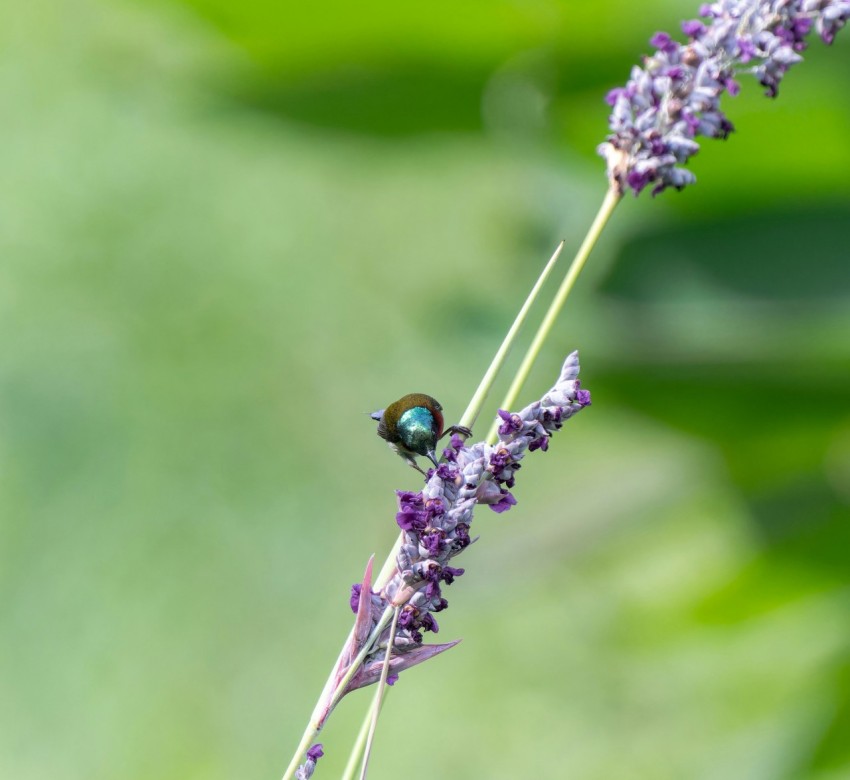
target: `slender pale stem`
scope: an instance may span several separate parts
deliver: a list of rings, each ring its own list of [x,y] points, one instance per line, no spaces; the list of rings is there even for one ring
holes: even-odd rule
[[[340,780],[353,780],[357,767],[362,755],[371,724],[370,718],[366,717],[363,721],[356,740],[352,749]]]
[[[459,425],[472,428],[495,379],[505,360],[532,306],[555,264],[564,246],[564,241],[562,240],[541,273],[491,362],[460,421]]]
[[[401,608],[397,605],[394,610],[385,655],[378,687],[373,700],[370,726],[363,759],[360,780],[366,780],[369,760],[379,717],[383,701],[383,695],[387,685],[387,680],[390,666],[391,654],[395,639],[399,614]]]
[[[588,258],[613,210],[622,197],[613,185],[608,191],[590,229],[569,268],[531,344],[528,349],[500,408],[508,411],[513,407],[537,357]],[[491,444],[496,441],[498,422],[494,422],[485,440]]]
[[[302,758],[311,745],[315,737],[319,731],[319,727],[315,724],[312,718],[305,731],[293,757],[283,776],[283,780],[290,780],[300,764]]]
[[[403,533],[399,533],[397,538],[381,569],[376,578],[373,588],[376,592],[380,592],[390,579],[395,571],[397,558],[404,538]]]

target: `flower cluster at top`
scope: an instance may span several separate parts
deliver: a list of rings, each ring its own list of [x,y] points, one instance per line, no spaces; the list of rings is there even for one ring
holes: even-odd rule
[[[395,520],[404,533],[394,573],[379,595],[370,591],[367,599],[362,585],[354,585],[350,603],[360,622],[368,610],[371,630],[388,606],[400,608],[397,630],[390,665],[392,683],[399,672],[430,658],[456,644],[423,645],[423,632],[440,630],[433,614],[445,609],[449,604],[442,594],[442,586],[451,584],[465,570],[448,565],[450,561],[472,543],[469,532],[475,506],[485,504],[498,513],[509,509],[517,503],[510,491],[526,451],[547,450],[550,437],[565,421],[590,404],[590,393],[580,387],[578,353],[574,352],[566,360],[558,381],[544,397],[517,413],[500,411],[499,441],[494,446],[481,441],[468,446],[455,434],[440,466],[431,470],[424,488],[419,492],[398,491],[398,512]],[[378,681],[389,637],[386,630],[347,687],[350,691]]]
[[[597,151],[607,160],[608,175],[621,194],[630,188],[636,195],[651,183],[653,196],[670,186],[679,190],[695,181],[693,173],[681,167],[699,148],[695,136],[725,139],[734,128],[718,106],[724,90],[734,97],[740,89],[735,77],[743,73],[754,74],[771,98],[776,96],[780,81],[790,66],[802,60],[800,54],[806,47],[806,37],[813,27],[825,43],[831,44],[835,35],[850,17],[850,0],[722,0],[701,6],[698,13],[705,21],[694,20],[683,22],[682,29],[689,41],[680,45],[665,33],[657,33],[650,41],[657,51],[644,59],[643,68],[635,66],[625,87],[613,89],[605,99],[613,107],[609,120],[611,133]]]

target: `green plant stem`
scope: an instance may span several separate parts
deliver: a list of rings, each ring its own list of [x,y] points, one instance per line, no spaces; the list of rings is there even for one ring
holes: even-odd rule
[[[368,765],[378,721],[383,701],[383,694],[386,689],[391,657],[391,651],[394,645],[400,608],[396,606],[393,612],[393,616],[387,642],[384,662],[382,666],[381,674],[371,708],[371,721],[363,759],[360,780],[366,780],[368,769]]]
[[[459,423],[463,427],[472,428],[477,418],[495,379],[505,360],[531,308],[560,255],[565,242],[562,240],[539,276],[483,377]]]
[[[593,248],[597,242],[615,207],[622,197],[614,185],[608,190],[601,206],[587,234],[569,268],[526,353],[500,408],[506,410],[513,408],[525,382],[550,332]],[[497,440],[498,422],[493,422],[485,441],[492,444]]]
[[[359,732],[340,780],[353,780],[357,766],[362,756],[371,723],[370,718],[367,716],[363,721]]]

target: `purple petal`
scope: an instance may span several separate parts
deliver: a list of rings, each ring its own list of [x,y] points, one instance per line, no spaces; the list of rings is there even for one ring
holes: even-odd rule
[[[505,512],[518,503],[510,492],[506,491],[503,494],[502,499],[496,503],[490,505],[490,507],[494,512],[499,513]]]

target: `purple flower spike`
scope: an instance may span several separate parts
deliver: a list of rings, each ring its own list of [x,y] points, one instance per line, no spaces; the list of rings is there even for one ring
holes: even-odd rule
[[[813,27],[827,45],[850,18],[850,0],[720,0],[700,6],[699,15],[708,21],[690,20],[681,25],[689,43],[679,44],[666,33],[657,33],[650,41],[656,52],[644,58],[643,67],[634,67],[626,87],[611,90],[605,99],[613,109],[609,119],[610,134],[597,150],[607,161],[608,176],[622,194],[630,188],[636,195],[651,184],[653,196],[670,187],[680,190],[695,181],[694,174],[682,167],[699,149],[695,136],[725,139],[734,129],[720,108],[720,98],[724,92],[734,96],[739,90],[737,74],[754,74],[770,98],[776,96],[781,79],[792,65],[802,60],[800,54],[807,47],[806,37]]]
[[[500,440],[494,444],[479,442],[468,444],[459,437],[453,437],[450,461],[430,470],[427,481],[420,492],[397,491],[398,511],[395,519],[403,531],[394,570],[379,593],[372,589],[370,560],[362,581],[352,588],[350,604],[357,614],[350,642],[334,670],[335,681],[340,684],[370,637],[374,642],[346,686],[343,694],[379,681],[389,647],[391,676],[440,654],[457,643],[423,645],[424,633],[440,631],[434,614],[449,607],[441,591],[465,572],[449,563],[475,541],[469,534],[475,508],[483,504],[498,512],[504,512],[518,503],[510,491],[525,454],[548,447],[550,438],[565,422],[589,404],[589,393],[580,387],[578,352],[568,355],[556,384],[541,398],[518,412],[500,411]],[[320,704],[316,722],[321,727],[339,699],[329,685]],[[400,608],[393,641],[390,637],[390,628],[382,619],[391,608]]]

